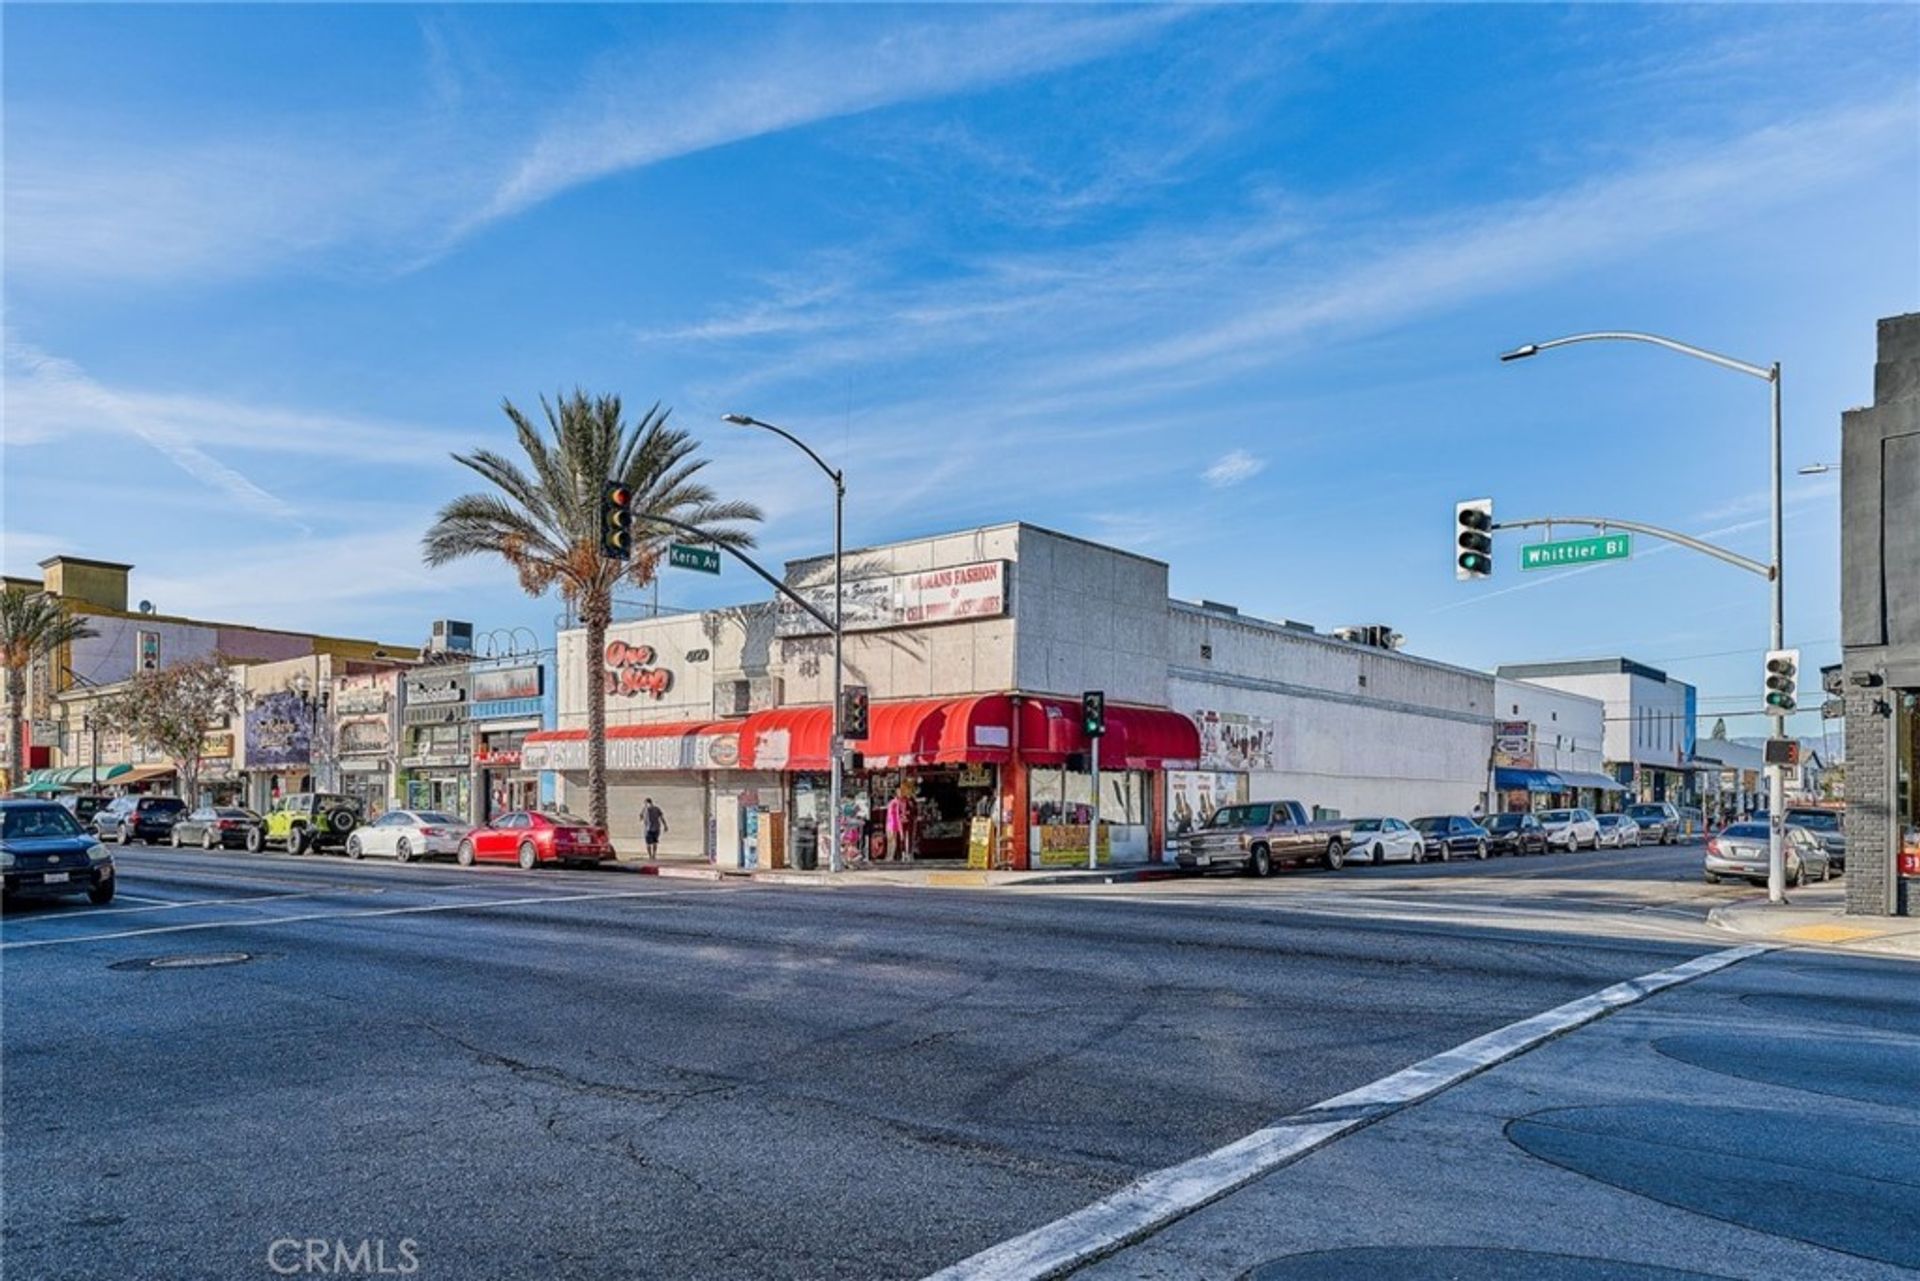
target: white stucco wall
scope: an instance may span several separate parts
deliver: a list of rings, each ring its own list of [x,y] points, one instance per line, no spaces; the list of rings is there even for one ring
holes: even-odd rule
[[[1534,726],[1535,768],[1547,770],[1565,769],[1596,773],[1604,772],[1605,703],[1599,699],[1541,684],[1501,677],[1496,679],[1494,721],[1527,721]]]
[[[1294,799],[1347,816],[1390,815],[1409,818],[1430,813],[1469,812],[1476,802],[1486,803],[1494,686],[1492,676],[1397,653],[1306,634],[1273,624],[1175,602],[1169,614],[1173,658],[1169,686],[1173,706],[1190,715],[1199,709],[1269,718],[1274,722],[1273,768],[1249,771],[1249,795],[1255,799]]]
[[[1687,715],[1686,685],[1678,681],[1660,681],[1635,672],[1616,672],[1527,675],[1527,682],[1602,700],[1605,711],[1604,758],[1609,761],[1674,768],[1684,759]]]

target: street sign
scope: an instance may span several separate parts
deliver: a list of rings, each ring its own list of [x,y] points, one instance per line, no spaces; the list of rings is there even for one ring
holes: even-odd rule
[[[1846,708],[1844,698],[1831,698],[1823,701],[1820,711],[1823,719],[1844,719],[1846,712]]]
[[[672,543],[669,547],[669,563],[671,567],[683,568],[705,573],[717,575],[721,572],[721,557],[717,550]]]
[[[1568,567],[1594,562],[1629,558],[1631,554],[1631,536],[1626,532],[1577,539],[1554,541],[1522,546],[1521,552],[1521,570],[1533,570]]]

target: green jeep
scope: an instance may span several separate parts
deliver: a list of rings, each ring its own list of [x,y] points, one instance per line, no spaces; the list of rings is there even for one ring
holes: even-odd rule
[[[290,795],[278,801],[265,817],[265,822],[248,828],[246,849],[257,854],[270,846],[283,845],[289,854],[301,855],[311,850],[343,850],[349,835],[360,822],[355,801],[337,794],[303,794]]]

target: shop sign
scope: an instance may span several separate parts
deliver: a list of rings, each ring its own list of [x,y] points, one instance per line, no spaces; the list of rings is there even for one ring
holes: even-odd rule
[[[456,675],[408,681],[408,703],[414,706],[455,704],[465,701],[467,696],[463,681]]]
[[[609,738],[606,743],[606,768],[610,771],[699,771],[715,767],[725,768],[739,760],[738,735],[718,735],[685,735],[639,738]],[[582,739],[527,741],[522,750],[522,767],[532,770],[582,771],[588,768],[586,740]]]
[[[1199,733],[1201,748],[1200,764],[1203,769],[1230,771],[1272,771],[1277,734],[1273,718],[1198,709],[1190,715]]]
[[[657,665],[657,655],[652,646],[615,640],[608,643],[604,652],[604,687],[607,696],[632,697],[646,693],[658,702],[671,689],[673,682],[672,670]]]
[[[986,868],[990,866],[996,837],[996,826],[992,819],[976,817],[970,820],[968,836],[968,867],[973,868]]]
[[[379,773],[387,771],[388,763],[384,757],[367,759],[344,758],[339,763],[339,768],[346,773]]]
[[[1007,561],[995,560],[909,573],[854,579],[843,584],[841,605],[843,629],[857,631],[945,623],[1004,616],[1007,612]],[[781,598],[775,633],[783,637],[826,634],[820,623],[792,601]],[[832,617],[834,588],[830,582],[798,589],[801,596],[824,616]]]
[[[377,685],[369,684],[341,685],[335,690],[334,703],[335,711],[341,715],[364,715],[385,713],[388,709],[388,691]]]
[[[278,692],[261,697],[248,710],[245,717],[246,753],[248,767],[267,767],[305,765],[310,760],[311,712],[306,703],[294,692]]]
[[[232,731],[216,731],[207,733],[203,736],[200,755],[206,760],[230,759],[233,754],[234,744]]]
[[[510,768],[519,768],[523,761],[523,750],[519,748],[502,748],[494,749],[482,747],[473,755],[473,763],[480,766]]]
[[[406,768],[464,767],[468,762],[467,754],[463,751],[440,750],[419,753],[405,757],[400,764]]]
[[[476,671],[471,674],[471,699],[475,702],[488,702],[517,699],[539,698],[542,693],[542,669],[537,665],[523,667]]]
[[[383,719],[349,721],[342,724],[339,730],[339,751],[343,753],[371,754],[385,752],[390,747],[390,735],[388,723]]]
[[[963,765],[958,774],[958,787],[985,787],[991,785],[992,777],[988,767],[980,764]]]
[[[1089,826],[1085,824],[1038,825],[1035,857],[1040,866],[1064,866],[1085,863],[1088,855]],[[1099,825],[1097,853],[1100,861],[1111,861],[1111,832],[1109,824],[1103,823]]]
[[[1524,721],[1501,721],[1494,724],[1494,764],[1501,767],[1534,768],[1535,760],[1532,723]]]

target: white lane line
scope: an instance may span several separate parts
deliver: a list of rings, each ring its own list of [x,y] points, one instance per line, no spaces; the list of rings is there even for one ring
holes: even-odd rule
[[[1037,1281],[1062,1276],[1158,1231],[1178,1219],[1319,1148],[1533,1048],[1646,997],[1774,949],[1772,945],[1748,945],[1708,954],[1662,971],[1630,979],[1477,1038],[1375,1082],[1324,1101],[1207,1154],[1145,1176],[1081,1210],[988,1249],[933,1274],[926,1281]]]
[[[246,906],[276,902],[290,899],[320,896],[337,891],[309,891],[265,894],[236,898],[185,900],[156,899],[128,894],[123,891],[116,893],[115,902],[124,899],[152,905],[141,907],[94,908],[87,913],[88,918],[114,914],[145,913],[186,908],[217,906]]]
[[[576,902],[631,899],[686,894],[687,890],[645,890],[599,894],[548,896],[336,912],[317,912],[290,916],[189,923],[95,934],[0,943],[0,951],[105,941],[135,937],[219,929],[250,929],[315,921],[399,916],[452,911],[476,911],[507,907]]]

